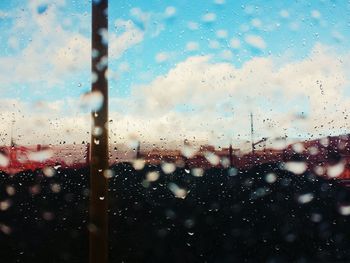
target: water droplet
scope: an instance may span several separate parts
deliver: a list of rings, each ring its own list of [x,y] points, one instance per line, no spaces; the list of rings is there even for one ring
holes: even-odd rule
[[[238,170],[235,168],[230,168],[228,171],[228,175],[231,176],[236,176],[238,174]]]
[[[208,13],[202,16],[202,21],[206,23],[211,23],[215,21],[216,19],[216,14],[214,13]]]
[[[80,107],[85,110],[93,111],[97,111],[101,108],[103,104],[104,98],[101,92],[99,91],[91,91],[93,92],[89,92],[82,95],[80,99]]]
[[[48,8],[48,5],[46,4],[42,4],[38,6],[37,9],[37,13],[41,15],[42,14],[46,12]]]
[[[54,213],[50,212],[43,212],[42,216],[44,220],[49,221],[53,220],[55,217]]]
[[[311,17],[315,19],[320,19],[321,17],[321,13],[317,10],[312,10],[311,13]]]
[[[107,45],[108,43],[108,30],[105,28],[100,28],[98,32],[102,38],[102,41],[103,45]]]
[[[142,183],[141,183],[144,188],[148,188],[150,186],[150,182],[146,181],[148,180],[143,180]]]
[[[314,199],[314,195],[311,193],[308,193],[300,195],[298,197],[298,202],[302,204],[305,204],[310,202]]]
[[[204,155],[207,160],[211,165],[215,166],[219,164],[220,160],[220,158],[215,154],[211,152],[207,152],[205,153],[204,154]]]
[[[53,177],[55,174],[55,169],[54,169],[51,167],[45,167],[43,170],[43,174],[47,177]]]
[[[93,49],[92,52],[92,58],[97,58],[99,54],[99,51],[95,49]]]
[[[277,178],[275,174],[273,173],[268,173],[265,177],[265,181],[270,184],[274,183],[275,181],[276,183]]]
[[[7,167],[9,164],[9,159],[4,154],[0,153],[0,166],[3,167]]]
[[[94,72],[92,72],[91,75],[91,82],[94,83],[98,80],[98,75]]]
[[[305,149],[303,144],[301,143],[297,143],[292,146],[293,150],[297,153],[302,153]]]
[[[165,16],[168,18],[173,17],[176,13],[176,8],[172,6],[168,6],[165,10]]]
[[[329,140],[326,136],[325,138],[322,138],[318,141],[320,142],[322,146],[327,147],[329,144]]]
[[[1,224],[0,222],[0,231],[7,235],[11,234],[12,230],[10,227],[4,224]]]
[[[43,162],[51,158],[53,155],[54,154],[52,150],[46,149],[48,150],[44,150],[35,152],[30,152],[28,155],[29,160],[37,162]]]
[[[91,223],[87,226],[89,232],[90,232],[94,233],[97,232],[98,229],[96,225]]]
[[[312,222],[318,223],[319,222],[322,220],[322,215],[317,213],[313,213],[311,216],[311,218],[310,218]]]
[[[324,175],[325,171],[325,168],[321,166],[318,166],[314,167],[314,172],[319,176]]]
[[[165,174],[169,174],[173,173],[176,169],[176,166],[172,163],[163,163],[161,167],[162,167],[162,169]]]
[[[340,162],[334,165],[331,165],[327,167],[327,174],[328,176],[333,178],[336,177],[340,176],[344,170],[345,166],[346,165],[342,162]]]
[[[309,153],[312,155],[317,155],[319,151],[317,147],[311,146],[313,147],[308,148]]]
[[[112,178],[115,174],[113,170],[109,169],[105,170],[103,173],[104,177],[108,179]]]
[[[92,134],[95,136],[101,136],[103,132],[103,131],[102,127],[96,126],[93,128]]]
[[[7,186],[6,189],[6,193],[10,196],[11,196],[15,195],[16,191],[16,189],[12,186]]]
[[[301,174],[305,172],[307,168],[307,164],[305,162],[301,162],[291,161],[292,162],[288,162],[284,163],[284,169],[295,174]]]
[[[133,168],[136,170],[142,170],[144,168],[145,164],[145,160],[143,159],[137,159],[133,161]]]
[[[153,182],[158,180],[160,175],[159,176],[159,172],[155,171],[150,171],[152,172],[148,172],[146,175],[146,180],[149,182]]]
[[[5,201],[1,201],[0,204],[0,209],[1,211],[5,211],[10,208],[11,204],[11,201],[9,200],[3,200]]]
[[[342,204],[344,205],[340,205],[338,208],[339,213],[342,215],[346,216],[350,215],[350,205],[346,205]]]
[[[191,158],[195,155],[197,151],[192,147],[188,145],[184,145],[182,149],[181,150],[183,156],[187,158]]]
[[[174,183],[169,183],[168,187],[173,194],[174,194],[176,198],[185,199],[188,193],[187,189],[181,188],[177,185]]]
[[[61,186],[57,183],[55,183],[51,185],[51,191],[54,193],[59,193],[61,190]]]
[[[204,170],[201,168],[193,168],[191,171],[192,175],[196,177],[202,177],[204,173]]]

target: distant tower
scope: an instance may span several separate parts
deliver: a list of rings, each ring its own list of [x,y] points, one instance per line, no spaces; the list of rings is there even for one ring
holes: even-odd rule
[[[184,166],[185,169],[189,169],[188,157],[187,156],[183,156]],[[190,143],[188,139],[184,139],[184,148],[189,147],[190,145]]]
[[[10,147],[14,147],[15,146],[15,142],[13,136],[14,130],[13,132],[14,127],[13,129],[15,122],[14,118],[11,123],[11,127],[10,142]]]
[[[233,148],[231,143],[229,146],[229,155],[230,167],[233,167]]]
[[[141,143],[139,140],[137,144],[136,155],[136,159],[142,158],[141,157],[141,150],[140,152],[141,147]]]
[[[255,153],[254,136],[254,132],[253,119],[253,114],[251,111],[250,115],[251,129],[251,139],[252,153]]]

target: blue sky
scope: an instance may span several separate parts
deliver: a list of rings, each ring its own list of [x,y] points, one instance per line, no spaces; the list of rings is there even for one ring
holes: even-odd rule
[[[157,76],[165,73],[175,65],[189,56],[207,54],[217,54],[224,49],[230,50],[233,54],[233,58],[227,60],[238,67],[253,56],[277,56],[289,52],[292,60],[297,60],[307,56],[316,42],[337,46],[338,51],[348,51],[350,42],[340,40],[350,37],[350,5],[344,1],[230,1],[205,1],[201,0],[193,1],[127,1],[110,1],[109,13],[110,17],[110,31],[115,33],[114,23],[116,19],[132,20],[141,30],[145,30],[144,22],[134,15],[132,10],[138,9],[149,16],[149,23],[144,41],[132,47],[123,54],[120,59],[110,61],[111,68],[116,69],[127,62],[131,65],[128,74],[123,74],[118,82],[112,82],[111,95],[122,96],[129,94],[130,86],[134,84],[150,81]],[[36,35],[34,30],[13,32],[11,28],[15,21],[21,18],[21,14],[31,12],[24,1],[0,1],[0,10],[4,13],[11,13],[11,16],[3,16],[0,23],[1,34],[0,51],[0,56],[12,56],[21,51]],[[74,16],[78,14],[82,15],[86,13],[90,18],[91,12],[88,1],[65,1],[64,5],[60,6],[60,15],[73,20],[72,24],[65,26],[67,30],[80,33],[89,38],[90,30],[82,30],[79,23],[74,22]],[[41,98],[54,99],[54,95],[78,96],[87,88],[65,84],[67,88],[59,91],[60,95],[45,92]],[[247,44],[244,39],[246,35],[255,35],[261,37],[266,44],[266,48],[262,50]],[[19,96],[23,99],[38,99],[37,96],[28,96],[27,89],[20,88],[31,83],[21,83],[18,87],[22,92],[7,93],[8,97]],[[172,58],[162,63],[156,63],[155,56],[161,52],[169,52],[174,54]],[[32,1],[37,3],[38,15],[43,5],[47,8],[63,1]],[[19,37],[19,49],[12,49],[7,42],[11,36]],[[184,49],[189,41],[197,42],[199,46],[198,50],[188,52]],[[240,48],[230,48],[230,41],[233,37],[240,41]],[[214,14],[217,18],[212,22],[205,22],[202,17],[207,14]],[[212,50],[209,46],[209,41],[218,41],[220,48]],[[175,13],[167,18],[165,12],[168,7],[174,8]],[[199,30],[190,30],[187,25],[192,22],[197,24]],[[72,81],[85,78],[87,72],[81,72]],[[228,37],[219,38],[217,32],[223,29]],[[156,36],[152,36],[161,24],[164,28]],[[215,60],[220,60],[220,56],[216,56]],[[40,15],[45,16],[45,12]]]
[[[228,138],[233,133],[248,138],[246,117],[242,112],[256,111],[257,124],[262,136],[272,132],[265,127],[268,120],[273,118],[276,127],[286,125],[283,121],[304,112],[309,118],[308,128],[290,125],[283,130],[292,137],[307,136],[311,134],[344,133],[348,128],[341,124],[349,94],[346,62],[349,54],[350,16],[350,4],[345,1],[230,1],[226,0],[164,1],[119,0],[109,2],[109,39],[110,53],[109,68],[111,112],[128,123],[136,122],[126,129],[130,133],[146,134],[149,123],[168,123],[175,120],[181,127],[181,134],[205,128],[209,134],[221,133]],[[89,1],[12,0],[0,2],[0,95],[2,99],[22,104],[22,111],[34,111],[32,106],[42,102],[50,102],[55,110],[50,117],[60,118],[68,112],[74,112],[75,119],[81,116],[74,110],[82,95],[90,89],[90,33],[91,14]],[[322,114],[339,121],[338,127],[323,125]],[[233,132],[223,125],[229,121],[243,123]],[[319,124],[326,128],[317,132],[312,128]],[[316,112],[325,104],[323,113]],[[165,128],[166,134],[170,134],[169,128]],[[189,125],[191,121],[198,124]]]
[[[170,6],[176,7],[176,14],[170,19],[161,19],[161,15],[153,15],[157,18],[153,22],[160,24],[164,24],[166,28],[156,37],[149,36],[136,48],[131,49],[123,56],[122,60],[129,61],[134,61],[141,57],[142,62],[139,66],[131,68],[133,78],[123,77],[120,84],[125,89],[134,82],[142,81],[137,76],[137,72],[149,68],[153,77],[166,72],[178,62],[183,60],[187,57],[196,54],[218,54],[224,47],[233,52],[233,58],[228,61],[239,67],[253,56],[277,56],[289,51],[292,60],[297,60],[307,56],[317,41],[325,44],[336,45],[339,50],[348,50],[349,42],[336,39],[341,37],[348,38],[350,31],[349,20],[339,18],[349,17],[349,5],[342,1],[291,1],[289,5],[282,1],[229,1],[223,4],[216,4],[212,1],[119,1],[118,5],[112,3],[110,9],[111,23],[115,18],[131,19],[138,23],[138,19],[130,15],[132,8],[139,8],[146,13],[163,13]],[[245,36],[251,34],[259,36],[266,42],[266,48],[262,50],[251,46],[244,41]],[[155,63],[155,55],[160,52],[176,52],[176,57],[165,63],[159,64]],[[185,51],[186,44],[190,41],[198,42],[199,46],[198,51],[190,52]],[[215,14],[217,19],[210,23],[203,22],[203,16],[209,13]],[[241,42],[240,48],[236,49],[230,48],[230,41],[233,37]],[[218,41],[221,47],[214,51],[209,47],[209,41]],[[190,30],[187,25],[190,21],[198,24],[199,30]],[[225,30],[228,38],[219,38],[216,33],[220,30]]]

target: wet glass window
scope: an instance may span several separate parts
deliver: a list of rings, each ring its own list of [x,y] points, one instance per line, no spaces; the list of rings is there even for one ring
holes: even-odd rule
[[[74,1],[60,0],[0,1],[0,258],[5,262],[290,262],[350,262],[350,216],[350,128],[348,121],[350,98],[349,61],[350,3],[346,1],[326,0],[310,1],[258,1],[198,0],[193,1],[89,0]]]

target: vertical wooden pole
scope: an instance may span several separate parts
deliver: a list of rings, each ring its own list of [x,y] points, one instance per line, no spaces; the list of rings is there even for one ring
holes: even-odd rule
[[[107,179],[104,175],[104,171],[108,169],[108,82],[106,76],[106,72],[108,68],[108,44],[106,41],[106,37],[108,30],[108,0],[92,0],[92,92],[99,92],[103,97],[103,102],[101,108],[92,113],[92,127],[91,144],[90,181],[90,204],[89,245],[89,257],[90,263],[108,263],[108,200],[107,196],[108,192],[108,184]]]

